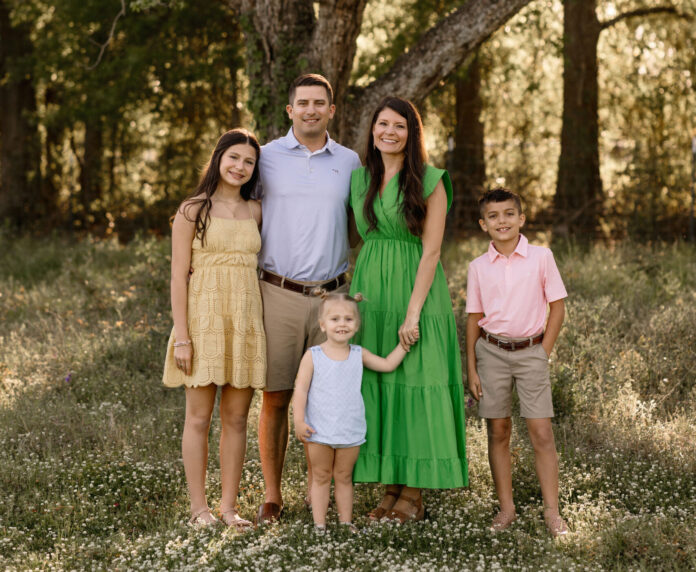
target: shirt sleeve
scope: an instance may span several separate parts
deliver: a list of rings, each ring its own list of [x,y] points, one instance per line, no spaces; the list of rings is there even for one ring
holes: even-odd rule
[[[552,252],[550,249],[546,249],[545,258],[544,287],[544,291],[547,302],[553,302],[567,297],[568,295],[558,269]]]
[[[447,209],[449,212],[453,198],[453,190],[450,177],[447,171],[442,169],[438,169],[426,164],[423,179],[423,198],[426,199],[432,194],[439,181],[442,180],[447,197]]]
[[[478,276],[475,265],[471,263],[468,268],[467,281],[467,288],[466,311],[468,314],[475,313],[482,313],[484,312],[481,298],[480,285]]]

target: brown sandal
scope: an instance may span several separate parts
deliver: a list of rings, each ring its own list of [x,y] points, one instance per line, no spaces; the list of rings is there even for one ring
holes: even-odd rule
[[[422,521],[425,517],[425,508],[422,501],[422,495],[415,499],[402,494],[398,498],[404,500],[413,506],[416,511],[414,514],[408,514],[398,510],[392,510],[387,513],[386,518],[390,520],[394,520],[399,522],[402,524],[409,522]]]
[[[371,520],[378,521],[385,517],[390,510],[383,507],[381,505],[367,513],[367,517]],[[400,493],[388,490],[385,490],[384,497],[390,496],[398,500]]]

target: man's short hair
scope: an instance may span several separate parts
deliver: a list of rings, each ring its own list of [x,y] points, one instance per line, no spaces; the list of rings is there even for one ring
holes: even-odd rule
[[[509,200],[513,201],[520,214],[522,213],[522,205],[520,196],[502,187],[497,187],[486,192],[478,201],[480,214],[481,218],[483,218],[485,205],[492,203],[504,202]]]
[[[324,87],[327,93],[328,101],[329,105],[333,104],[333,90],[328,80],[323,75],[311,73],[309,74],[304,74],[296,78],[292,83],[289,90],[289,101],[290,105],[294,104],[295,95],[297,87],[304,86],[320,86]]]

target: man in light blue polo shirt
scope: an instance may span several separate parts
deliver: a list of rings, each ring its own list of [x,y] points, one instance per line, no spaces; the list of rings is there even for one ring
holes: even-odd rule
[[[279,518],[283,503],[280,485],[288,439],[288,412],[299,362],[307,348],[326,340],[318,325],[318,307],[320,299],[310,294],[317,285],[327,290],[348,291],[345,273],[348,267],[348,204],[351,171],[361,166],[358,154],[332,141],[327,132],[328,123],[335,113],[332,88],[324,76],[308,73],[296,79],[290,88],[287,112],[293,125],[286,135],[263,146],[260,158],[260,179],[259,192],[263,209],[262,246],[259,256],[260,282],[263,299],[268,358],[267,386],[264,392],[259,424],[259,446],[265,486],[265,500],[257,513],[257,524]],[[311,465],[307,472],[311,484]]]

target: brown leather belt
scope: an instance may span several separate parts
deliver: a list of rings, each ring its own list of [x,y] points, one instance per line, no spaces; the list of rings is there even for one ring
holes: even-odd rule
[[[273,285],[307,296],[311,295],[313,290],[317,288],[322,288],[328,291],[332,291],[347,283],[345,272],[335,278],[325,282],[308,284],[294,281],[279,275],[270,272],[266,270],[259,269],[259,279],[267,282]]]
[[[487,332],[483,329],[481,329],[481,335],[485,340],[501,349],[508,351],[514,351],[534,346],[542,342],[544,336],[543,332],[534,337],[530,337],[526,339],[518,341],[513,341],[501,339]]]

